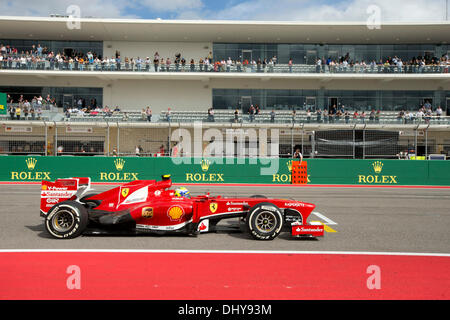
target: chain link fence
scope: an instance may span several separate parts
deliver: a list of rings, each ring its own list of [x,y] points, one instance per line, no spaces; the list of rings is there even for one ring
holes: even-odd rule
[[[184,139],[190,140],[189,150],[180,151],[179,156],[190,156],[203,157],[211,142],[219,138],[214,135],[220,135],[223,143],[223,156],[248,157],[259,155],[262,150],[269,155],[290,158],[297,152],[301,152],[304,158],[341,158],[345,159],[398,158],[418,157],[427,158],[432,155],[450,156],[450,137],[449,130],[430,126],[420,126],[398,129],[368,128],[364,126],[357,126],[341,128],[321,128],[313,130],[298,126],[267,128],[266,136],[260,136],[261,127],[239,129],[239,128],[194,128],[188,123],[184,127],[161,124],[154,125],[112,122],[85,124],[79,123],[34,121],[26,123],[4,122],[0,130],[0,154],[6,155],[95,156],[140,156],[144,157],[165,156],[172,156],[174,147]],[[256,152],[250,153],[250,134],[252,130],[257,134]],[[273,153],[270,143],[278,143],[278,154]],[[239,130],[241,130],[245,140],[238,142]],[[216,133],[210,136],[206,129],[214,129]],[[232,154],[226,154],[227,148],[231,148]],[[273,134],[271,130],[276,130],[278,134]],[[185,138],[180,135],[188,134]]]

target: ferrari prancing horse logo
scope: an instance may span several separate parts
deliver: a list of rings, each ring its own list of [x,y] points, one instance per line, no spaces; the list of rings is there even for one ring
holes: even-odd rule
[[[127,195],[129,194],[129,188],[124,188],[121,190],[121,194],[124,198],[128,196]]]
[[[210,203],[210,206],[209,206],[211,213],[215,213],[217,211],[218,207],[218,203],[214,202]]]

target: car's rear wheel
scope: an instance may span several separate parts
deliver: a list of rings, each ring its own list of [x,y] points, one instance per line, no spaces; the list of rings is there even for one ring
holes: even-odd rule
[[[51,208],[45,219],[45,229],[54,237],[60,239],[69,239],[77,237],[85,230],[88,223],[88,214],[86,208],[80,204],[74,201],[64,201]]]
[[[279,208],[271,203],[261,203],[251,208],[247,216],[246,222],[248,231],[253,238],[259,240],[272,240],[278,236],[281,231],[283,224],[283,217]]]

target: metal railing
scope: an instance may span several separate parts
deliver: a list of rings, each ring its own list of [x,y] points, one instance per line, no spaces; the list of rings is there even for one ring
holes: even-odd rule
[[[302,64],[249,64],[235,63],[226,65],[214,63],[212,64],[188,63],[184,64],[171,62],[170,64],[155,64],[151,62],[131,63],[119,62],[121,63],[101,62],[87,63],[63,62],[51,61],[47,60],[29,61],[22,62],[18,59],[0,61],[0,70],[56,71],[77,71],[118,72],[136,72],[145,73],[168,72],[221,72],[244,73],[312,73],[343,74],[347,73],[354,74],[418,74],[427,73],[436,74],[449,72],[450,63],[446,62],[433,65],[407,64],[402,66],[378,64],[373,65],[357,64],[314,65]]]

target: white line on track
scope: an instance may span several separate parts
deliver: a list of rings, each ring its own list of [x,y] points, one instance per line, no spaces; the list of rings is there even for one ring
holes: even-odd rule
[[[0,254],[3,253],[202,253],[225,254],[316,254],[339,255],[376,255],[399,256],[425,256],[446,257],[450,257],[450,253],[432,253],[386,252],[380,252],[336,251],[269,251],[247,250],[151,250],[144,250],[110,249],[35,249],[0,249]]]
[[[315,211],[314,211],[311,213],[315,215],[319,218],[325,221],[327,225],[337,225],[337,223],[328,218],[320,213]]]

